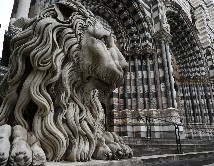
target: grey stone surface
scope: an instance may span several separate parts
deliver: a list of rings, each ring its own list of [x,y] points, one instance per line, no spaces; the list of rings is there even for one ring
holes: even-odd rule
[[[132,158],[134,159],[123,160],[115,161],[108,161],[98,160],[94,160],[87,162],[78,162],[74,163],[64,162],[56,163],[58,162],[49,162],[45,165],[48,166],[135,166],[142,165],[143,163],[140,159],[136,158]]]
[[[55,162],[49,162],[48,161],[47,166],[101,166],[99,165],[106,166],[142,166],[146,165],[165,166],[202,166],[206,164],[214,163],[214,152],[212,151],[209,151],[205,152],[197,152],[193,153],[177,154],[172,154],[158,155],[148,156],[138,157],[130,159],[115,161],[104,161],[96,160],[85,163],[85,162],[74,163],[62,162],[59,163]]]
[[[0,98],[2,101],[0,109],[0,126],[9,123],[13,128],[12,133],[11,144],[5,148],[1,149],[0,154],[6,154],[10,151],[9,161],[8,165],[18,166],[43,165],[46,159],[50,161],[59,161],[64,160],[72,162],[88,161],[92,159],[110,159],[114,160],[131,158],[133,154],[132,149],[123,143],[123,139],[112,132],[104,131],[104,124],[105,114],[98,96],[100,91],[107,96],[111,92],[116,88],[120,86],[128,69],[128,64],[120,51],[115,44],[115,39],[111,32],[105,29],[90,10],[87,10],[81,3],[74,1],[62,1],[46,8],[39,13],[37,17],[30,19],[13,19],[10,26],[16,35],[11,39],[11,61],[9,69],[0,86]],[[26,0],[20,0],[21,7]],[[18,8],[17,15],[23,15],[23,13],[19,13],[20,8]],[[4,159],[4,165],[8,158],[8,154]],[[9,145],[9,138],[5,137],[5,138]]]

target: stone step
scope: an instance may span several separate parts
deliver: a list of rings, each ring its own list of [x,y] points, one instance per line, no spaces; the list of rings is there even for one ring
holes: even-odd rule
[[[178,147],[173,147],[175,148],[166,149],[152,148],[142,149],[138,148],[134,149],[133,147],[133,156],[136,157],[140,157],[142,155],[146,156],[157,155],[161,155],[170,153],[171,154],[176,154],[178,153],[177,148]],[[195,148],[190,148],[182,147],[181,150],[183,153],[194,152],[212,151],[214,150],[214,148],[213,147]]]
[[[214,163],[214,152],[212,151],[209,151],[205,152],[194,152],[182,154],[173,155],[173,154],[160,155],[148,156],[140,157],[143,162],[144,165],[148,165],[163,166],[202,166],[206,164],[209,164]]]
[[[156,155],[170,153],[174,154],[178,153],[177,150],[177,144],[154,144],[142,145],[138,145],[134,144],[136,145],[128,145],[133,149],[134,157],[138,157],[142,155],[148,156],[149,155]],[[212,151],[214,150],[214,146],[210,144],[181,144],[181,151],[186,153],[187,152],[193,152],[200,151],[198,152],[207,151]],[[178,148],[180,148],[179,145]]]
[[[127,144],[145,144],[150,143],[165,144],[174,144],[176,140],[175,138],[173,139],[147,139],[144,138],[140,139],[124,139],[124,142]],[[181,143],[186,144],[212,144],[210,143],[214,144],[214,140],[212,139],[180,139]]]
[[[157,155],[149,156],[135,157],[131,159],[112,161],[92,160],[93,161],[85,162],[73,162],[75,163],[67,162],[49,162],[45,165],[48,166],[101,166],[99,165],[106,166],[150,166],[148,165],[157,166],[201,166],[209,164],[214,163],[214,152],[212,151],[208,151],[204,152],[195,152],[180,154],[173,154]]]
[[[135,157],[139,157],[141,155],[149,156],[150,155],[159,155],[169,153],[175,154],[178,153],[177,150],[177,145],[175,141],[175,139],[150,139],[128,138],[124,138],[124,142],[128,145],[133,149],[134,155]],[[213,139],[182,139],[181,142],[181,151],[186,153],[189,152],[193,152],[200,151],[198,152],[207,151],[213,151],[214,149],[214,143]]]
[[[139,147],[137,146],[144,148],[152,148],[152,147],[167,149],[171,147],[175,147],[178,145],[174,143],[175,144],[143,144],[139,145],[138,143],[138,145],[134,144],[126,144],[129,145],[131,147]],[[212,147],[213,144],[182,144],[181,142],[181,146],[186,147],[194,148],[207,147]]]

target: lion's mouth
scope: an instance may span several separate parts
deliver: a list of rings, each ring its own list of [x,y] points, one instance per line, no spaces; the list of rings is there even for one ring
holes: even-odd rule
[[[97,78],[90,76],[87,78],[88,81],[92,83],[94,88],[99,90],[100,91],[106,91],[113,90],[118,87],[117,86],[116,84],[110,84],[98,78]]]
[[[123,85],[123,80],[124,76],[117,73],[111,69],[103,70],[102,69],[100,66],[88,66],[87,68],[89,69],[87,73],[85,73],[85,77],[87,82],[91,82],[93,87],[96,89],[98,89],[100,91],[111,91],[122,85]],[[95,70],[90,70],[92,68]]]

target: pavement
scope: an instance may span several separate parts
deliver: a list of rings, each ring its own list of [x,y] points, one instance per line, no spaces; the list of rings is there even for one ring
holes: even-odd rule
[[[214,162],[214,151],[206,151],[204,152],[193,152],[181,154],[174,154],[154,155],[150,156],[134,157],[130,159],[116,160],[102,161],[104,160],[94,160],[87,162],[49,162],[45,165],[48,166],[214,166],[214,164],[210,164]]]

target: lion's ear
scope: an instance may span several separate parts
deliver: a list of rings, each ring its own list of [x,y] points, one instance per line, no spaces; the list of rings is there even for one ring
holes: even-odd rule
[[[58,19],[61,21],[65,21],[68,20],[71,15],[74,11],[72,8],[66,5],[61,3],[57,3],[56,5],[55,3],[55,9],[58,15]]]

